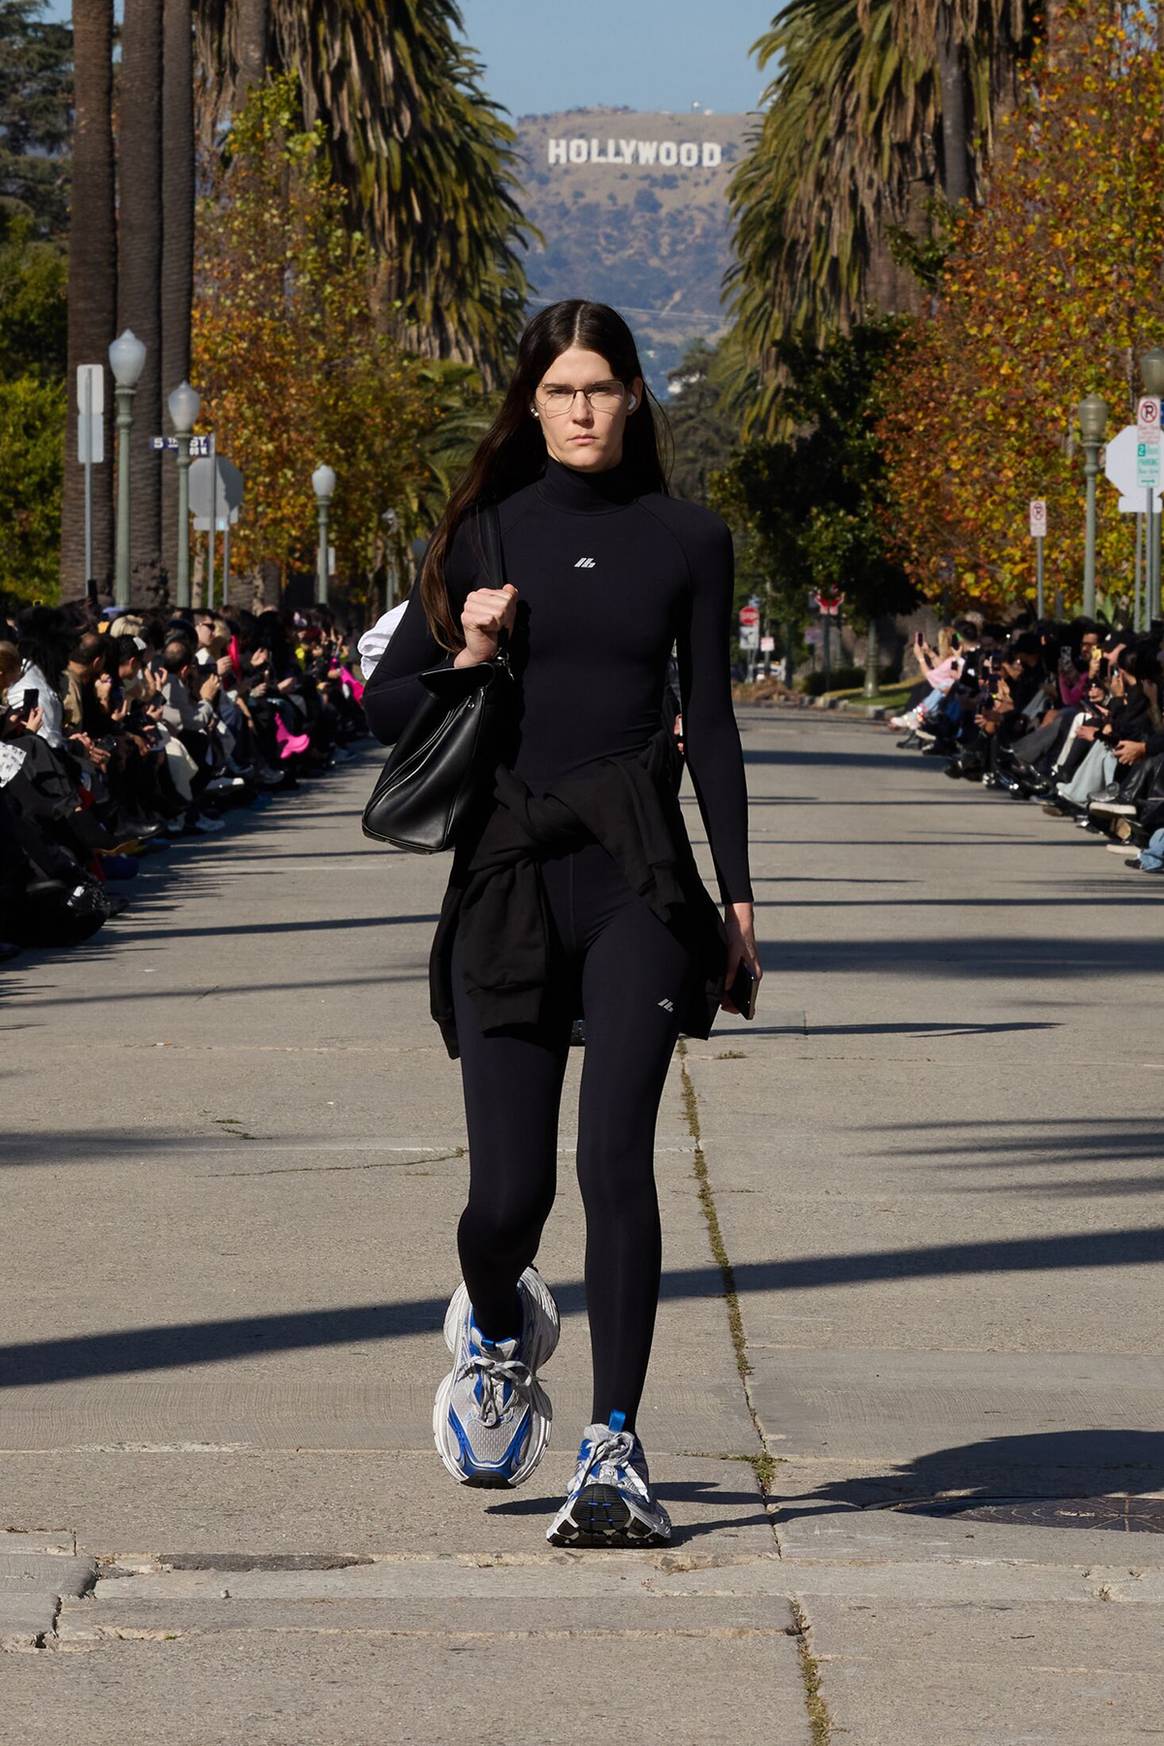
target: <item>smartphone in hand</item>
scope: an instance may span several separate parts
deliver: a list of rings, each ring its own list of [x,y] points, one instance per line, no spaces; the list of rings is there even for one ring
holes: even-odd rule
[[[750,1021],[755,1017],[758,984],[747,965],[741,961],[728,992],[731,999],[743,1017]]]

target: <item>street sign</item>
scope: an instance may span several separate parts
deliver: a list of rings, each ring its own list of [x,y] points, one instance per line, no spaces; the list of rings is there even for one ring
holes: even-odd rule
[[[752,650],[757,649],[759,642],[758,625],[743,625],[740,627],[739,642],[740,648]]]
[[[210,516],[195,516],[193,523],[195,532],[210,532]],[[228,529],[228,521],[226,516],[220,512],[216,521],[216,532],[223,533]],[[236,508],[230,511],[229,520],[229,526],[238,525],[240,510]]]
[[[78,416],[77,435],[77,461],[85,465],[103,464],[105,459],[104,448],[104,426],[102,417],[98,414],[88,416],[81,412]]]
[[[214,452],[214,439],[212,435],[197,435],[190,438],[190,455],[192,460],[211,456]],[[179,439],[175,436],[153,436],[150,440],[150,448],[155,451],[178,451]]]
[[[761,652],[766,653],[774,652],[775,648],[775,640],[774,636],[766,635],[761,637],[759,645]]]
[[[739,622],[741,626],[753,626],[759,623],[759,608],[752,605],[745,605],[739,609]]]
[[[1045,538],[1047,531],[1047,505],[1045,500],[1039,499],[1032,499],[1029,505],[1029,516],[1030,534],[1032,538],[1038,539]]]
[[[242,504],[244,496],[244,477],[240,470],[227,458],[219,456],[216,460],[204,458],[192,463],[189,475],[189,501],[191,514],[209,519],[212,513],[212,495],[215,499],[215,508],[220,510],[224,506],[234,510]],[[217,471],[217,485],[215,488],[215,471]]]
[[[1138,441],[1136,459],[1136,487],[1141,491],[1154,489],[1159,485],[1161,477],[1161,447],[1158,431],[1153,438]]]
[[[1161,402],[1159,398],[1151,396],[1140,397],[1137,407],[1137,433],[1140,440],[1155,438],[1159,440],[1161,427]]]
[[[77,438],[77,461],[84,466],[104,463],[104,371],[102,365],[80,365],[77,371],[77,393],[78,415]]]
[[[1137,484],[1139,438],[1136,425],[1126,425],[1106,445],[1104,472],[1107,479],[1120,493],[1120,512],[1125,513],[1142,513],[1145,508],[1145,487]],[[1159,511],[1161,504],[1160,485],[1153,486],[1155,510]]]
[[[79,412],[99,416],[103,415],[105,409],[104,400],[104,367],[99,364],[77,366],[77,403]]]
[[[813,595],[814,602],[821,615],[829,617],[839,616],[841,609],[846,597],[842,591],[832,591],[820,590]]]

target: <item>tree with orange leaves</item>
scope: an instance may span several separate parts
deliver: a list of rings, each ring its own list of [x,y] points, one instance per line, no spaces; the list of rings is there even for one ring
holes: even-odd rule
[[[232,547],[242,570],[267,562],[310,569],[317,521],[310,474],[321,460],[334,465],[339,479],[331,523],[341,576],[366,577],[378,560],[385,510],[396,507],[407,535],[411,510],[432,475],[420,449],[436,415],[432,372],[405,355],[371,317],[367,252],[345,227],[343,192],[331,182],[321,128],[303,128],[294,83],[286,77],[254,91],[235,120],[200,209],[199,269],[194,320],[194,379],[203,393],[203,419],[216,433],[219,451],[238,463],[247,481],[246,505]]]
[[[985,205],[957,222],[933,313],[910,323],[886,381],[879,435],[886,448],[894,536],[908,571],[926,594],[945,603],[1001,608],[1033,593],[1033,559],[1026,514],[1029,498],[1048,501],[1047,582],[1076,607],[1081,593],[1084,514],[1083,481],[1075,408],[1085,392],[1099,392],[1110,405],[1110,434],[1135,414],[1137,355],[1164,335],[1164,128],[1164,54],[1156,49],[1156,9],[1069,0],[1056,11],[1052,51],[1041,50],[1032,63],[1018,108],[1005,124]],[[1114,493],[1101,482],[1098,559],[1100,592],[1131,594],[1132,520],[1118,515]]]

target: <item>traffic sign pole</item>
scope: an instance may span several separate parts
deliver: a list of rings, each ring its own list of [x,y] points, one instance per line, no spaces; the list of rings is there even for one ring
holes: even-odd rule
[[[1031,536],[1035,543],[1036,565],[1036,613],[1039,620],[1043,619],[1045,608],[1044,579],[1044,540],[1047,529],[1047,505],[1044,499],[1032,499],[1029,505],[1029,524]]]
[[[86,588],[93,575],[93,544],[92,453],[91,437],[93,412],[92,398],[92,376],[87,370],[84,376],[84,405],[82,409],[84,421],[91,439],[86,443],[84,469],[84,526],[85,578]]]
[[[208,583],[207,608],[214,609],[215,579],[218,469],[216,465],[212,465],[211,480],[210,524],[208,532]]]

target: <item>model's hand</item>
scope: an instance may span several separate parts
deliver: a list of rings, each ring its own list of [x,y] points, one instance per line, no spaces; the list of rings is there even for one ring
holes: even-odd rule
[[[493,659],[496,654],[501,630],[512,631],[515,619],[518,591],[512,584],[500,589],[483,588],[469,593],[460,617],[465,638],[465,648],[455,657],[454,666],[465,667]]]
[[[725,993],[720,1007],[731,1014],[739,1011],[727,992],[731,987],[740,964],[745,963],[758,985],[763,975],[755,940],[752,902],[740,902],[728,905],[725,910],[725,923],[727,934],[728,953],[725,977]]]

